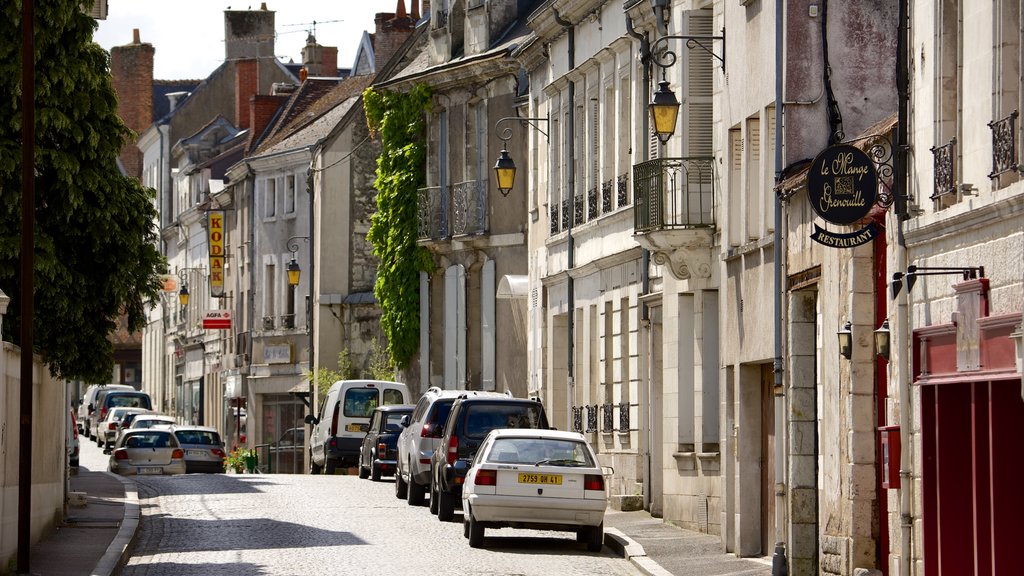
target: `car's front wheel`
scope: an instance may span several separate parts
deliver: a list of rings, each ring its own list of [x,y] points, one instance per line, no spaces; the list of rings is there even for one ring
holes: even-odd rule
[[[324,468],[327,475],[335,475],[338,464],[338,461],[328,458],[325,459],[325,464]]]
[[[438,506],[439,494],[434,483],[432,481],[430,488],[429,510],[432,515],[437,515],[438,511]]]
[[[454,517],[455,503],[456,497],[447,491],[439,491],[438,508],[438,519],[445,522],[451,521]]]
[[[415,480],[411,478],[408,487],[408,501],[409,505],[418,506],[422,505],[425,498],[427,487],[415,481]]]
[[[315,462],[313,458],[312,451],[309,455],[310,467],[309,471],[311,475],[318,475],[322,473],[322,467]]]
[[[400,470],[396,470],[395,485],[395,494],[396,498],[403,499],[407,497],[408,486],[403,478]]]
[[[365,467],[360,464],[359,467],[358,477],[361,479],[365,479],[369,477],[370,475],[370,471]]]
[[[483,545],[485,529],[481,523],[477,521],[468,510],[465,515],[469,519],[466,521],[470,548],[481,548]]]
[[[378,482],[381,480],[382,474],[380,467],[376,464],[371,464],[370,479],[374,482]]]

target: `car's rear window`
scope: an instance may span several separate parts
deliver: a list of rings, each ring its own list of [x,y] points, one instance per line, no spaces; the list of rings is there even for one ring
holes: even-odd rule
[[[106,405],[110,407],[130,407],[151,409],[149,396],[145,395],[115,394],[108,394],[106,401]]]
[[[488,461],[498,463],[521,464],[545,464],[559,466],[593,467],[594,464],[589,452],[581,442],[572,440],[534,438],[496,438],[489,454]]]
[[[383,391],[383,406],[396,405],[400,405],[405,403],[405,400],[401,391],[393,388],[385,388]]]
[[[539,404],[515,403],[473,403],[466,406],[465,435],[469,437],[482,438],[492,429],[501,428],[528,428],[532,429],[541,428],[543,416],[542,408]]]
[[[402,429],[400,422],[403,417],[409,414],[408,412],[390,412],[386,414],[386,419],[384,425],[385,432],[400,432]]]
[[[344,416],[349,417],[354,417],[369,418],[378,405],[379,399],[378,390],[375,388],[351,388],[345,391],[344,404]]]
[[[125,439],[124,445],[129,448],[163,448],[175,446],[175,444],[170,433],[159,431],[147,431],[132,434]]]
[[[432,425],[436,424],[438,428],[444,428],[454,402],[454,400],[439,400],[434,403],[434,408],[428,419]]]
[[[219,445],[221,441],[218,433],[213,431],[191,430],[179,430],[174,433],[181,444],[206,445]]]

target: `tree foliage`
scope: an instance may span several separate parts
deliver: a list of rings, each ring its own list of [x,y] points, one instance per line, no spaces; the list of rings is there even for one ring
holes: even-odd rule
[[[368,89],[362,94],[370,133],[380,133],[382,144],[376,174],[377,210],[372,216],[368,238],[379,261],[374,292],[382,310],[382,327],[387,337],[390,357],[396,367],[405,368],[417,351],[419,340],[419,271],[432,271],[433,264],[428,251],[418,245],[417,190],[424,185],[425,152],[424,119],[430,104],[430,93],[427,87],[420,85],[405,93]]]
[[[80,0],[51,0],[35,4],[35,113],[36,117],[35,188],[34,347],[57,377],[107,383],[113,370],[113,346],[108,338],[122,314],[130,331],[140,330],[145,322],[145,303],[160,294],[159,276],[167,267],[156,246],[154,192],[119,171],[116,160],[123,143],[134,138],[117,115],[117,99],[111,83],[108,53],[92,41],[95,21],[82,12]],[[0,21],[0,287],[12,299],[3,326],[3,336],[17,343],[20,336],[21,277],[20,251],[22,186],[21,177],[21,2],[3,2]]]

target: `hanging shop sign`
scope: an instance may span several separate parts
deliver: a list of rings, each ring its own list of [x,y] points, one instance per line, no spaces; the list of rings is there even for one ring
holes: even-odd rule
[[[210,284],[210,296],[215,297],[224,297],[224,211],[209,211],[207,215],[208,219],[208,237],[210,272],[209,280]]]
[[[227,310],[208,310],[205,314],[203,320],[203,328],[207,330],[227,330],[231,329],[231,311]]]
[[[877,199],[878,177],[874,162],[868,155],[856,147],[848,145],[836,145],[823,150],[812,162],[807,178],[809,201],[816,214],[829,223],[841,225],[853,225],[867,216]],[[827,246],[839,248],[854,247],[868,242],[879,233],[873,224],[852,233],[843,234],[831,232],[815,225],[815,232],[810,236],[813,240]]]

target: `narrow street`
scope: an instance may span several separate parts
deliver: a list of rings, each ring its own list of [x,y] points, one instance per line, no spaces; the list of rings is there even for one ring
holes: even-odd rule
[[[349,476],[194,474],[163,477],[135,477],[143,516],[130,559],[121,573],[126,576],[241,574],[252,575],[337,574],[409,574],[629,575],[639,573],[628,561],[614,555],[607,547],[599,554],[588,553],[569,533],[522,530],[500,530],[488,534],[485,549],[473,550],[463,537],[461,515],[456,514],[456,522],[441,523],[423,506],[412,507],[394,496],[394,486],[390,478],[378,483]],[[102,469],[106,458],[94,443],[83,444],[82,464],[94,470]]]

